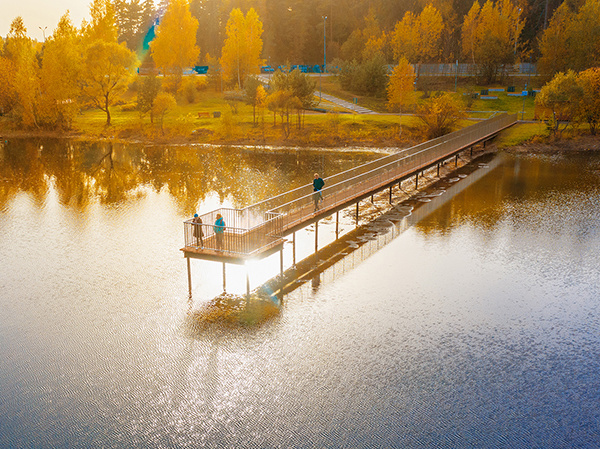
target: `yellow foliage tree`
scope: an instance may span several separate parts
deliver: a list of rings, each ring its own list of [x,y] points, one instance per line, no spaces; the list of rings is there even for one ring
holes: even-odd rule
[[[580,71],[592,67],[600,66],[600,0],[587,0],[579,10],[571,34],[570,50],[572,51],[571,68],[577,71]]]
[[[569,57],[570,51],[566,43],[574,17],[575,16],[569,7],[567,2],[560,5],[555,11],[551,19],[548,27],[544,32],[539,41],[539,47],[541,55],[538,61],[538,69],[541,73],[545,73],[551,75],[560,71],[567,71],[569,64]]]
[[[387,90],[388,102],[388,109],[393,110],[398,110],[402,112],[403,107],[414,102],[414,89],[415,73],[413,68],[406,58],[402,57],[398,63],[393,69],[389,79]]]
[[[176,101],[174,97],[170,94],[166,92],[159,92],[156,98],[152,107],[152,114],[157,117],[160,125],[161,131],[164,135],[163,121],[164,123],[164,117],[168,112],[176,107]]]
[[[94,0],[90,7],[91,23],[83,23],[83,48],[81,86],[81,92],[85,101],[106,113],[106,126],[111,126],[110,106],[126,91],[138,62],[136,55],[127,48],[125,43],[118,44],[114,8],[111,0]]]
[[[90,13],[91,21],[82,23],[83,36],[88,44],[96,40],[102,40],[106,42],[117,42],[118,32],[116,22],[116,18],[114,6],[112,0],[93,0],[90,6]]]
[[[418,116],[422,123],[424,132],[428,138],[436,138],[451,132],[454,126],[465,114],[461,112],[460,103],[448,92],[433,97],[418,109]]]
[[[81,77],[82,64],[81,49],[81,40],[67,13],[60,20],[56,29],[51,37],[45,42],[43,62],[41,72],[41,86],[40,113],[41,119],[45,124],[62,128],[70,128],[73,118],[79,110],[78,98],[79,94],[79,81]]]
[[[573,11],[569,6],[570,2],[564,2],[556,10],[551,19],[548,27],[544,32],[539,41],[539,45],[541,56],[538,62],[540,71],[550,77],[559,72],[563,72],[569,69],[579,71],[600,65],[600,0],[586,0],[578,11]]]
[[[381,30],[377,17],[376,12],[374,8],[370,8],[368,14],[365,18],[365,25],[363,29],[355,29],[341,47],[340,52],[341,58],[348,61],[355,60],[362,61],[366,61],[372,58],[375,53],[382,53],[387,57],[389,50],[388,35]]]
[[[546,109],[550,111],[551,116],[547,117],[549,127],[555,136],[559,136],[563,130],[569,125],[571,121],[579,117],[579,104],[583,96],[583,90],[578,81],[576,73],[570,70],[565,73],[561,72],[557,73],[549,82],[544,85],[535,100],[536,105]],[[565,123],[564,129],[559,130],[559,124],[561,122]]]
[[[220,62],[223,72],[223,76],[226,81],[231,83],[237,81],[238,89],[242,89],[242,80],[245,80],[248,75],[258,74],[260,65],[264,62],[260,58],[263,45],[262,37],[263,27],[258,15],[254,9],[251,7],[245,17],[240,9],[237,8],[232,10],[226,28],[226,33],[227,37],[222,48],[222,55]]]
[[[9,113],[13,108],[17,102],[17,95],[14,86],[14,76],[15,74],[14,65],[10,59],[0,56],[0,113],[5,114]]]
[[[578,75],[578,83],[581,87],[583,91],[583,95],[579,104],[579,115],[582,121],[584,121],[588,123],[592,135],[596,135],[600,122],[600,67],[596,67],[585,70]]]
[[[20,16],[13,20],[10,30],[7,36],[6,52],[12,63],[13,69],[12,85],[16,99],[14,110],[16,116],[24,127],[37,126],[36,108],[37,94],[39,87],[39,68],[32,40],[27,35],[27,31]]]
[[[391,40],[395,60],[405,57],[410,61],[419,63],[431,61],[439,57],[441,50],[441,45],[440,43],[444,25],[440,12],[433,6],[429,4],[423,10],[419,16],[417,16],[411,12],[407,12],[402,20],[397,22]]]
[[[106,42],[102,40],[97,40],[87,47],[84,57],[84,75],[82,92],[86,99],[93,105],[106,113],[106,126],[111,126],[110,106],[125,92],[137,66],[137,56],[127,48],[125,43],[119,44],[115,42]]]
[[[150,45],[154,61],[158,67],[162,68],[163,72],[174,79],[174,91],[178,87],[182,77],[183,68],[195,65],[201,50],[196,46],[196,34],[198,27],[198,22],[190,13],[188,0],[171,0],[168,8],[157,29],[157,36]]]
[[[488,0],[481,8],[477,0],[465,18],[462,28],[462,52],[465,57],[471,59],[473,63],[478,65],[479,75],[483,77],[487,83],[495,81],[498,75],[502,75],[502,69],[516,60],[518,39],[524,26],[525,20],[521,15],[521,10],[509,0],[500,0],[495,4]]]

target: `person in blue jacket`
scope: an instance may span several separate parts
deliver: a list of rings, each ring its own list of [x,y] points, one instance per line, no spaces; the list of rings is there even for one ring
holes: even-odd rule
[[[213,227],[215,234],[216,241],[216,245],[218,249],[221,249],[223,244],[223,239],[225,227],[225,223],[223,218],[221,214],[217,214],[217,218]]]
[[[325,183],[323,179],[319,177],[318,173],[314,173],[313,186],[313,201],[315,206],[315,210],[316,212],[319,208],[319,201],[323,201],[323,197],[321,191]]]

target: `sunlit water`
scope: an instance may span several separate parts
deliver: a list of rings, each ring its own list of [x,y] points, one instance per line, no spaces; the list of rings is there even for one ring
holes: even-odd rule
[[[221,204],[240,206],[310,181],[315,170],[326,176],[377,156],[372,154],[295,151],[277,155],[255,150],[117,147],[106,159],[107,146],[76,145],[68,151],[58,142],[11,142],[0,151],[0,447],[504,447],[509,448],[600,447],[600,154],[582,153],[548,156],[507,156],[452,185],[431,207],[434,212],[410,227],[403,222],[285,297],[278,317],[261,325],[238,328],[201,328],[191,325],[189,315],[222,291],[222,265],[193,260],[193,298],[188,299],[186,263],[182,256],[183,223],[196,209],[209,210]],[[278,255],[249,266],[254,286],[278,272]],[[245,291],[245,270],[228,266],[227,291]],[[298,258],[310,253],[314,245],[310,231],[298,236]],[[330,219],[319,231],[325,245],[334,225]],[[285,252],[286,267],[292,262],[289,243]],[[350,230],[352,221],[346,218],[341,227]]]

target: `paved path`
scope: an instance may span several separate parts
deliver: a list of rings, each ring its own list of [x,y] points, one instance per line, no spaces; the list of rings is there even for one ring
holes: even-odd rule
[[[314,95],[317,97],[321,96],[321,98],[339,106],[343,107],[352,111],[358,114],[378,114],[371,110],[333,96],[332,95],[315,93]]]
[[[313,94],[317,97],[354,112],[358,114],[377,114],[376,112],[358,105],[336,97],[328,94],[316,92]],[[270,79],[270,75],[261,74],[256,77],[265,85],[269,84]]]

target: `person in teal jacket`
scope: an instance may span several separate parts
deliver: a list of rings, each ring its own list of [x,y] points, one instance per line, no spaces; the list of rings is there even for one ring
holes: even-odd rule
[[[318,207],[319,201],[323,201],[323,197],[321,191],[325,183],[323,179],[319,177],[319,176],[318,172],[314,174],[313,185],[313,200],[316,212],[320,208]]]
[[[223,218],[221,214],[217,214],[217,218],[213,227],[215,234],[216,241],[216,245],[218,249],[221,249],[223,244],[223,239],[225,227],[225,223]]]

